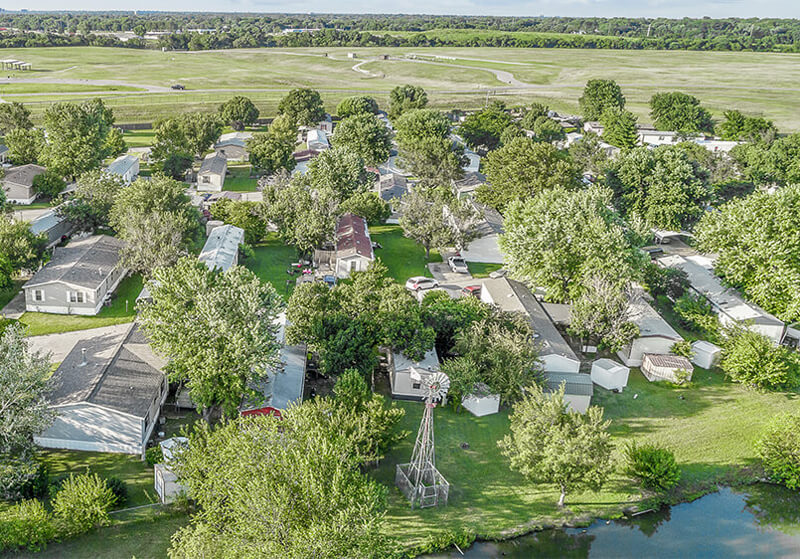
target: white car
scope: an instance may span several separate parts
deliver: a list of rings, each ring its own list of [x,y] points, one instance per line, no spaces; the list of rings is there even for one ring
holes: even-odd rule
[[[466,262],[463,257],[457,256],[453,256],[448,259],[448,263],[451,270],[455,273],[461,273],[468,274],[469,270]]]
[[[422,276],[417,276],[408,279],[405,285],[406,289],[413,291],[417,291],[431,289],[439,286],[439,282],[435,279]]]
[[[507,275],[507,270],[503,269],[499,269],[495,271],[494,271],[489,274],[490,279],[496,279],[504,277]]]

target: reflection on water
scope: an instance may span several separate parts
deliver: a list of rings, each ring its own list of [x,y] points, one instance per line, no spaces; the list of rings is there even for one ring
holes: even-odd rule
[[[725,489],[697,500],[631,519],[610,522],[598,521],[586,529],[570,529],[548,530],[506,542],[476,544],[462,556],[459,552],[429,557],[444,558],[465,557],[469,559],[504,557],[511,559],[556,557],[561,558],[642,558],[647,557],[670,558],[716,558],[745,557],[800,558],[800,493],[773,486],[761,485],[741,490]]]

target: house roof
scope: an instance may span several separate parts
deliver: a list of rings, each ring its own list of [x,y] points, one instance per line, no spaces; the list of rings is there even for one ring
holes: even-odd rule
[[[582,373],[561,373],[547,372],[545,375],[545,382],[544,393],[552,393],[559,389],[561,384],[565,383],[565,395],[582,396],[593,396],[593,383],[590,375]]]
[[[28,187],[32,187],[34,178],[42,173],[46,172],[46,168],[35,164],[27,164],[7,169],[5,173],[4,181]]]
[[[461,179],[453,181],[453,185],[458,193],[465,193],[472,192],[479,186],[486,182],[486,176],[479,172],[475,171],[471,171],[464,174],[466,175]]]
[[[215,152],[206,156],[203,161],[197,174],[209,174],[224,175],[227,168],[227,159],[224,155]]]
[[[644,361],[648,361],[651,366],[666,368],[675,369],[693,370],[693,366],[687,357],[671,354],[645,354]]]
[[[247,140],[251,139],[254,135],[250,132],[232,132],[230,133],[222,134],[214,146],[214,148],[229,146],[237,146],[245,148]]]
[[[145,417],[155,398],[159,395],[164,376],[162,369],[165,361],[153,353],[135,322],[122,334],[100,336],[78,343],[63,360],[54,374],[55,388],[49,396],[51,405],[62,405],[85,402],[113,409],[138,417]]]
[[[707,298],[713,306],[736,322],[749,321],[754,324],[784,326],[783,322],[776,317],[757,306],[744,300],[742,296],[735,290],[724,286],[721,281],[713,272],[713,262],[710,258],[697,254],[685,257],[675,255],[665,256],[658,259],[658,263],[666,267],[673,267],[681,269],[686,273],[693,289]]]
[[[412,368],[423,369],[430,371],[439,371],[439,359],[435,348],[431,348],[425,355],[421,361],[414,361],[401,352],[393,352],[392,357],[393,365],[395,371],[400,371]]]
[[[536,336],[536,340],[539,346],[540,355],[560,355],[578,361],[577,356],[550,319],[541,304],[523,283],[505,278],[483,280],[483,289],[487,290],[494,304],[504,311],[515,312],[522,312],[527,316]]]
[[[109,164],[106,169],[108,173],[119,175],[121,176],[127,173],[139,160],[135,155],[122,155]]]
[[[347,213],[340,217],[337,223],[336,234],[336,248],[337,258],[345,258],[357,255],[372,260],[374,257],[371,240],[369,233],[367,224],[365,219],[352,213]]]
[[[631,321],[638,326],[640,332],[638,337],[663,337],[679,341],[683,339],[658,313],[653,307],[640,297],[635,297],[629,304],[629,316]]]
[[[693,350],[711,353],[722,351],[720,347],[710,342],[702,340],[697,340],[691,344]]]
[[[237,256],[240,244],[244,243],[244,230],[238,227],[231,225],[223,225],[212,230],[198,258],[202,262],[206,264],[208,268],[212,269],[219,268],[224,272],[233,266],[234,261]]]
[[[300,150],[293,153],[293,156],[296,161],[307,161],[312,159],[321,153],[317,150],[309,149],[304,150]]]
[[[93,289],[97,289],[114,269],[118,266],[121,248],[124,246],[124,242],[116,238],[104,235],[96,235],[87,238],[70,242],[66,247],[55,247],[51,260],[32,277],[23,287],[28,288],[54,282],[59,282]]]
[[[329,145],[328,144],[327,134],[323,130],[317,129],[312,129],[308,131],[307,138],[307,142],[309,145],[313,142],[318,143],[325,145]]]
[[[256,409],[268,406],[280,410],[286,410],[291,404],[302,402],[304,387],[307,351],[305,345],[283,345],[280,351],[280,357],[282,365],[278,371],[269,371],[269,377],[257,385],[255,389],[264,395],[264,402],[259,402],[244,400],[240,407],[240,411]]]
[[[34,235],[47,232],[55,227],[65,221],[65,218],[58,213],[56,209],[52,209],[39,216],[30,223],[29,228]]]

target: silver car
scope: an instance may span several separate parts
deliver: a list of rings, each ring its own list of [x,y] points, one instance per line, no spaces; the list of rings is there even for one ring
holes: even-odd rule
[[[463,257],[457,256],[453,256],[448,259],[448,263],[451,270],[455,273],[461,273],[468,274],[469,270],[466,262]]]
[[[411,277],[405,284],[406,289],[413,291],[417,291],[431,289],[439,286],[439,282],[435,279],[422,276]]]

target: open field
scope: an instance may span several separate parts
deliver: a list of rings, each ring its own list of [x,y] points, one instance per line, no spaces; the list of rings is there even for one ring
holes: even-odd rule
[[[92,87],[114,107],[118,122],[142,122],[178,112],[210,111],[238,91],[250,96],[266,116],[274,114],[279,98],[292,87],[307,86],[320,89],[330,111],[342,97],[359,92],[371,93],[384,105],[393,86],[408,82],[426,87],[433,107],[478,107],[496,95],[511,105],[541,100],[562,111],[577,111],[577,100],[587,79],[600,77],[615,79],[622,85],[630,107],[644,123],[649,122],[647,102],[654,92],[678,89],[698,96],[718,119],[725,109],[734,108],[773,119],[783,131],[800,131],[800,114],[796,110],[796,98],[800,90],[800,55],[744,52],[624,51],[585,49],[445,48],[345,48],[251,49],[191,52],[169,52],[91,47],[8,49],[6,55],[31,61],[36,71],[11,73],[15,93],[7,93],[8,80],[0,78],[0,98],[28,103],[36,115],[55,100],[85,98],[75,92],[61,95],[47,90],[51,85]],[[429,57],[450,57],[433,63],[401,59],[412,53]],[[170,91],[170,84],[185,84],[187,91]],[[122,91],[126,87],[142,88],[147,92]],[[357,60],[347,59],[346,52],[356,52]],[[377,60],[377,55],[390,55],[390,60]],[[352,70],[359,63],[364,73]],[[516,85],[509,85],[508,74]],[[114,86],[118,91],[103,91]]]

